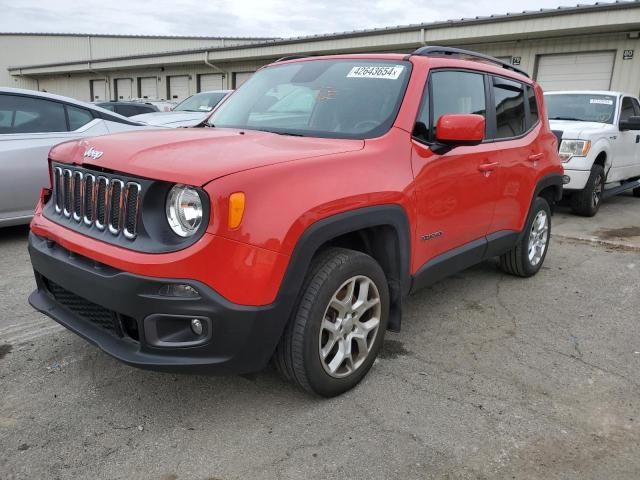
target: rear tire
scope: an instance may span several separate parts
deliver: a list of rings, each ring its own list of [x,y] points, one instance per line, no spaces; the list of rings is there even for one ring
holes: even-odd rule
[[[636,187],[638,188],[634,188],[632,192],[634,197],[639,198],[640,198],[640,187]]]
[[[387,279],[380,265],[371,257],[361,252],[340,248],[331,248],[320,254],[313,263],[302,287],[300,300],[287,326],[274,355],[273,363],[282,376],[310,392],[325,397],[336,396],[354,387],[366,374],[371,367],[381,347],[387,326],[389,314],[389,296]]]
[[[602,201],[602,195],[604,191],[605,181],[605,175],[604,168],[598,164],[592,166],[591,172],[584,189],[573,193],[571,200],[571,207],[574,213],[581,216],[590,217],[595,216],[599,209]]]
[[[529,277],[536,274],[543,265],[548,249],[551,232],[551,214],[548,202],[543,197],[537,197],[532,204],[522,237],[518,242],[516,246],[506,253],[500,256],[500,265],[502,270],[509,274],[522,277]]]

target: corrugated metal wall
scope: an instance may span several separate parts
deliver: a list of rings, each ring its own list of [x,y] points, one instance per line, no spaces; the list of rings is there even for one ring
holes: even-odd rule
[[[214,65],[225,72],[224,88],[233,88],[234,73],[251,72],[284,55],[359,52],[409,52],[424,44],[457,46],[488,53],[501,58],[520,58],[519,66],[534,76],[541,56],[563,53],[610,51],[616,53],[610,88],[638,95],[640,91],[640,39],[633,39],[631,33],[640,31],[640,4],[628,3],[575,8],[569,13],[550,13],[446,23],[434,26],[375,30],[352,35],[328,35],[263,43],[237,48],[222,48],[222,40],[196,39],[92,37],[90,43],[87,37],[52,36],[48,37],[33,35],[20,36],[0,35],[0,63],[8,65],[31,65],[69,62],[92,57],[96,62],[91,66],[100,73],[89,73],[85,63],[27,68],[30,78],[19,75],[12,76],[0,64],[0,84],[45,90],[85,100],[90,100],[90,80],[106,79],[110,98],[115,98],[115,79],[134,78],[134,96],[138,95],[139,78],[156,77],[158,98],[167,98],[167,76],[189,75],[189,93],[196,93],[198,75],[220,71],[206,65],[204,51],[180,53],[175,50],[203,47],[211,49],[206,56]],[[155,53],[170,51],[170,55],[149,55],[145,57],[125,58],[150,52]],[[226,39],[223,46],[228,47],[233,43],[245,45],[248,41]],[[623,60],[624,50],[635,50],[633,60]]]
[[[616,51],[611,89],[624,91],[636,95],[640,95],[640,40],[629,40],[626,34],[592,34],[575,37],[494,43],[460,44],[461,47],[487,53],[499,57],[520,57],[520,67],[534,76],[540,55],[594,51]],[[201,55],[197,55],[198,63],[186,65],[147,69],[142,68],[111,71],[103,74],[76,74],[60,76],[49,76],[38,79],[38,88],[84,100],[90,100],[89,84],[91,79],[103,78],[108,80],[111,98],[114,98],[114,86],[116,78],[134,78],[134,97],[138,94],[138,79],[142,77],[155,77],[157,81],[159,98],[167,99],[167,76],[182,75],[190,75],[189,90],[191,94],[197,92],[197,74],[219,73],[205,65]],[[254,71],[267,64],[269,60],[214,63],[227,73],[223,81],[224,88],[232,88],[233,72],[241,72]],[[627,49],[634,49],[635,53],[633,60],[623,60],[623,51]],[[411,51],[413,47],[402,49],[391,49],[395,51]],[[379,51],[383,51],[388,49],[375,49]]]
[[[38,89],[67,96],[85,101],[90,101],[90,81],[96,79],[106,79],[108,83],[108,93],[111,99],[115,99],[115,92],[114,88],[116,79],[121,78],[134,78],[134,96],[138,96],[139,78],[155,77],[157,82],[157,89],[160,99],[167,99],[167,77],[185,75],[189,75],[189,94],[197,93],[197,74],[220,73],[201,63],[200,64],[171,67],[160,69],[131,69],[115,71],[104,74],[74,74],[70,77],[66,75],[58,76],[49,76],[38,79]],[[216,64],[227,73],[223,81],[223,88],[232,89],[233,72],[243,72],[254,71],[269,62],[244,62]]]
[[[627,33],[615,34],[599,34],[595,33],[573,37],[568,37],[488,44],[481,44],[465,45],[465,47],[496,56],[520,57],[521,61],[520,68],[535,76],[540,56],[553,54],[586,52],[609,51],[616,52],[610,89],[623,91],[635,95],[640,95],[640,39],[629,39]],[[634,51],[634,57],[630,60],[623,60],[623,51],[629,49]]]
[[[0,86],[37,89],[37,83],[34,79],[9,75],[7,67],[19,65],[50,64],[72,61],[87,61],[91,58],[95,60],[103,58],[154,53],[202,47],[217,47],[255,43],[255,41],[237,39],[175,38],[131,37],[112,37],[56,35],[22,35],[0,34]],[[50,90],[60,94],[59,90]],[[80,98],[88,99],[88,95]]]

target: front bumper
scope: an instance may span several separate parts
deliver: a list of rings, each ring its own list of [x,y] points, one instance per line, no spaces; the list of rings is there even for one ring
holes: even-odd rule
[[[588,170],[577,170],[569,169],[565,168],[564,172],[564,176],[570,178],[569,182],[563,185],[563,190],[580,190],[584,189],[586,185],[591,172]]]
[[[233,304],[207,286],[198,281],[151,278],[122,271],[75,254],[52,241],[31,233],[29,239],[29,251],[36,278],[37,288],[28,299],[33,307],[97,346],[110,355],[126,363],[137,367],[157,370],[211,373],[247,373],[261,370],[266,366],[277,345],[287,319],[287,313],[275,303],[267,306],[246,306]],[[187,284],[199,291],[199,298],[182,298],[162,296],[159,292],[162,286],[168,284]],[[189,338],[189,322],[194,318],[200,319],[205,327],[202,335],[196,338]]]

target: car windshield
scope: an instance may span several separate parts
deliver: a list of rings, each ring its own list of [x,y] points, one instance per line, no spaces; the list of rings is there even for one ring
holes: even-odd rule
[[[176,106],[173,110],[176,111],[199,112],[209,112],[228,94],[225,92],[204,92],[191,96]]]
[[[616,97],[612,95],[584,94],[549,94],[545,96],[545,102],[547,109],[549,120],[566,120],[590,122],[613,123],[615,114],[616,102]]]
[[[411,66],[409,62],[395,61],[340,59],[305,61],[273,66],[259,71],[213,113],[208,122],[212,126],[267,131],[278,134],[332,138],[373,138],[386,132],[394,122],[408,81]]]

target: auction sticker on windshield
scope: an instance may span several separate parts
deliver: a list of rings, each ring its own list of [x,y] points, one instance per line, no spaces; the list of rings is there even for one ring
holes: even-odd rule
[[[591,101],[589,102],[592,104],[613,105],[613,100],[608,99],[604,98],[593,98],[589,100]]]
[[[396,66],[358,66],[351,69],[347,76],[349,78],[365,78],[388,79],[397,80],[403,71],[405,66],[394,65]]]

